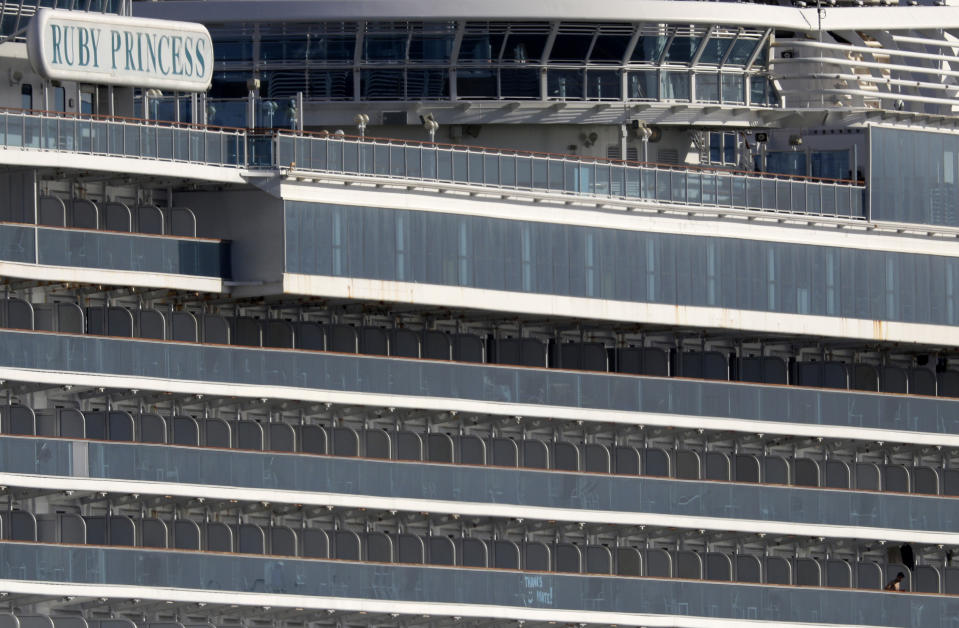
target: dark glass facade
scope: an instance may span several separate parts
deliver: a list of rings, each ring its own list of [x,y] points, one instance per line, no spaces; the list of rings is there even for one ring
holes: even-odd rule
[[[948,226],[959,226],[959,135],[873,126],[870,130],[870,212],[872,220]]]
[[[229,243],[176,237],[110,233],[78,229],[64,229],[16,225],[0,223],[0,260],[56,266],[184,275],[228,279],[230,275]]]
[[[939,498],[840,490],[824,490],[790,487],[523,470],[476,466],[426,464],[307,455],[243,452],[155,445],[74,441],[3,436],[0,441],[4,472],[43,476],[84,477],[145,482],[174,478],[178,483],[255,489],[318,492],[337,494],[591,511],[604,511],[804,524],[813,534],[816,525],[950,532],[959,525],[957,498]]]
[[[789,424],[819,425],[944,434],[959,434],[959,401],[908,395],[876,394],[806,388],[649,377],[393,358],[306,351],[251,349],[210,345],[0,330],[0,367],[150,378],[165,380],[287,387],[293,395],[297,389],[307,389],[558,407],[695,416],[708,420],[730,418]]]
[[[417,211],[286,201],[286,271],[292,273],[348,277],[625,301],[947,325],[959,324],[959,258],[740,239],[639,232]]]
[[[242,556],[157,550],[0,543],[0,578],[30,581],[163,587],[185,590],[299,595],[306,599],[317,596],[404,602],[473,604],[549,610],[571,610],[694,616],[735,620],[756,620],[882,626],[952,627],[959,612],[959,600],[952,597],[805,587],[769,586],[621,577],[519,572],[508,570],[461,569],[253,556]]]

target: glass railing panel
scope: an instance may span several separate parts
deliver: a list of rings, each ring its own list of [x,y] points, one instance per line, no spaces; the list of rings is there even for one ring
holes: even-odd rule
[[[669,171],[659,170],[654,170],[653,172],[655,179],[655,199],[660,201],[667,202],[672,201],[671,184]]]
[[[412,178],[424,178],[423,169],[421,161],[423,151],[418,147],[403,147],[402,156],[404,167],[404,176]]]
[[[389,147],[390,153],[390,159],[389,172],[391,176],[398,177],[407,177],[414,176],[407,173],[406,151],[404,145],[395,145]]]
[[[157,155],[160,159],[169,160],[174,159],[174,129],[171,127],[159,127],[156,129]]]
[[[439,163],[442,153],[427,150],[419,149],[423,177],[428,179],[439,180],[442,178],[439,174]]]
[[[105,269],[224,278],[229,278],[229,244],[225,242],[163,237],[141,236],[92,231],[0,224],[0,259],[46,265]]]
[[[615,165],[610,167],[610,192],[613,197],[627,197],[626,184],[626,180],[627,168],[621,165]]]
[[[390,170],[390,147],[387,145],[378,144],[374,146],[374,166],[373,170],[374,174],[385,176],[389,174]]]
[[[15,118],[11,119],[11,116],[4,114],[2,119],[4,132],[3,139],[6,146],[15,147],[19,147],[23,145],[23,141],[24,129],[22,124],[23,120]]]
[[[517,174],[517,158],[513,156],[506,155],[499,157],[499,166],[500,170],[501,184],[508,187],[513,187],[518,185]]]
[[[730,418],[790,424],[835,426],[939,434],[959,434],[959,400],[734,383],[577,372],[298,351],[278,351],[85,336],[76,338],[5,330],[0,332],[0,365],[54,371],[69,370],[92,373],[220,383],[287,387],[294,395],[297,388],[416,397],[441,397],[445,399],[586,409],[700,416],[709,421]],[[67,370],[59,360],[69,343],[82,362]],[[110,360],[100,360],[101,354],[112,356]],[[70,241],[57,241],[63,249]]]
[[[225,132],[217,130],[195,130],[189,131],[172,126],[96,120],[88,118],[58,117],[7,113],[2,115],[3,131],[0,136],[4,146],[19,146],[85,154],[102,154],[132,157],[206,163],[234,166],[246,165],[246,135],[241,132]]]
[[[491,154],[483,155],[483,183],[487,185],[497,186],[501,185],[500,172],[499,173],[500,163],[500,159],[499,155]]]
[[[232,166],[285,167],[295,163],[298,168],[455,182],[534,190],[545,190],[610,197],[651,198],[670,203],[743,207],[750,209],[796,211],[858,217],[862,214],[861,186],[842,183],[821,184],[814,181],[781,180],[742,173],[720,174],[692,169],[582,162],[564,157],[510,156],[425,145],[421,146],[280,134],[274,156],[270,136],[248,136],[242,132],[194,129],[189,131],[169,126],[4,113],[0,138],[7,146],[35,147],[72,152],[110,154]]]
[[[519,188],[530,188],[533,184],[533,160],[516,157],[516,183]]]
[[[34,229],[30,227],[5,224],[0,224],[0,259],[13,262],[36,263],[36,253]]]
[[[402,499],[509,505],[524,507],[581,510],[785,523],[810,526],[848,526],[920,532],[952,533],[959,524],[959,510],[956,498],[725,482],[682,480],[644,476],[625,476],[479,466],[402,462],[342,457],[238,451],[175,446],[54,439],[0,435],[0,471],[11,474],[68,478],[76,477],[133,482],[151,482],[173,477],[178,484],[266,490],[281,490]],[[556,395],[574,394],[570,388]],[[115,359],[110,353],[100,359]]]
[[[0,579],[100,586],[106,595],[113,586],[244,593],[255,592],[299,596],[439,604],[474,604],[481,615],[483,607],[496,607],[673,616],[680,615],[738,622],[755,619],[772,625],[790,622],[807,624],[893,626],[920,625],[924,628],[948,628],[959,613],[959,599],[953,596],[899,594],[877,591],[608,576],[370,563],[129,548],[112,548],[0,542]],[[595,621],[609,623],[608,616]]]
[[[832,185],[827,185],[823,184],[820,185],[823,205],[822,208],[822,213],[828,215],[833,215],[837,214],[838,208],[838,202],[836,196],[836,187]]]

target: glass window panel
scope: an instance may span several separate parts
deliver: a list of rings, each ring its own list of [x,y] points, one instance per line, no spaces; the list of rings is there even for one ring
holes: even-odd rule
[[[500,93],[502,98],[521,99],[538,99],[540,96],[540,88],[539,71],[534,69],[502,69],[500,72]]]
[[[405,96],[404,79],[404,70],[366,69],[361,72],[360,78],[361,82],[361,98],[369,100],[403,100]]]
[[[66,88],[62,87],[53,87],[54,99],[54,104],[53,102],[54,111],[62,112],[66,112]],[[169,119],[168,117],[163,119]]]
[[[449,83],[447,70],[443,69],[416,70],[412,69],[407,71],[407,99],[413,100],[418,99],[440,99],[449,97]]]
[[[537,61],[541,59],[547,38],[547,34],[525,33],[510,33],[506,40],[501,61],[523,63]]]
[[[659,98],[657,74],[657,70],[643,70],[628,72],[627,81],[630,99],[647,100],[655,100]]]
[[[733,164],[737,163],[736,154],[737,143],[735,134],[731,133],[723,133],[723,161],[727,163]]]
[[[236,40],[226,40],[214,37],[213,48],[214,57],[217,62],[242,61],[252,61],[253,43],[252,37],[247,37]]]
[[[496,72],[493,70],[474,70],[461,68],[456,72],[457,89],[457,93],[460,98],[497,98],[497,87]]]
[[[355,48],[355,36],[351,34],[321,34],[310,36],[307,51],[307,56],[310,60],[332,62],[349,62],[353,60]]]
[[[466,33],[462,39],[458,56],[458,60],[462,62],[489,62],[494,59],[498,59],[505,35],[484,33],[482,34],[472,34]]]
[[[590,61],[597,62],[622,62],[631,39],[633,35],[627,34],[599,34],[596,38],[590,53]]]
[[[248,73],[242,72],[215,72],[213,78],[211,87],[208,97],[216,99],[221,98],[246,98],[248,94],[247,82],[250,77]]]
[[[698,37],[675,36],[669,46],[664,61],[667,63],[689,63],[694,55],[702,39]]]
[[[695,74],[696,86],[696,100],[702,102],[719,102],[719,76],[713,72],[708,74]]]
[[[663,71],[661,74],[661,99],[666,100],[689,100],[690,93],[690,78],[688,73],[683,71]]]
[[[755,39],[745,39],[741,38],[736,40],[726,62],[726,65],[737,65],[742,66],[746,64],[755,50],[759,40]]]
[[[548,96],[552,98],[565,99],[582,99],[584,95],[583,92],[583,71],[579,70],[550,70],[547,76],[547,82]]]
[[[740,104],[745,102],[744,87],[744,77],[739,74],[722,74],[722,98],[723,102],[728,103]]]
[[[762,105],[773,104],[771,97],[772,89],[766,76],[750,76],[750,102],[754,105]]]
[[[702,55],[700,56],[699,63],[704,64],[719,64],[726,54],[733,42],[733,38],[710,37],[706,43]]]
[[[409,58],[411,62],[447,62],[450,58],[452,46],[452,35],[425,35],[414,33],[410,41]]]
[[[721,163],[723,155],[722,149],[723,141],[722,133],[712,132],[709,135],[709,141],[710,161],[714,163]],[[698,81],[697,83],[697,89],[698,87]]]
[[[636,62],[642,62],[657,63],[664,49],[667,39],[666,35],[644,35],[639,38],[631,56],[631,61]]]
[[[550,55],[550,62],[560,61],[575,62],[584,62],[593,38],[593,33],[575,34],[570,34],[558,33],[554,40]]]
[[[767,172],[778,174],[806,176],[806,155],[804,152],[782,151],[767,152]]]
[[[261,38],[260,45],[260,59],[264,61],[302,61],[306,59],[309,46],[309,41],[306,35],[288,35],[281,37],[267,37]]]
[[[366,33],[363,39],[363,59],[368,61],[400,62],[406,60],[408,33]]]
[[[352,70],[336,70],[318,71],[310,70],[309,75],[309,81],[307,85],[307,95],[311,98],[316,98],[332,100],[349,100],[354,98],[354,76]],[[296,92],[281,94],[285,96],[294,96]]]
[[[604,100],[620,100],[621,96],[621,76],[619,72],[615,71],[601,71],[591,70],[587,72],[587,93],[589,99]]]
[[[852,179],[849,150],[839,150],[837,151],[816,151],[811,153],[811,176],[832,179]]]

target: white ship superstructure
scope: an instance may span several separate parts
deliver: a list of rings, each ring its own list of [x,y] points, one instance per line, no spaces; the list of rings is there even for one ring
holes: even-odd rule
[[[339,628],[394,626],[955,626],[959,615],[959,230],[959,5],[769,4],[670,0],[448,3],[308,0],[46,1],[0,2],[0,516],[0,628]]]

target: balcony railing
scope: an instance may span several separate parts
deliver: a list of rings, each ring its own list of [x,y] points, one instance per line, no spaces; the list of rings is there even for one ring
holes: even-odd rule
[[[5,147],[168,161],[219,166],[242,167],[246,165],[247,136],[245,130],[222,127],[205,127],[153,122],[133,119],[113,118],[18,110],[0,111],[0,146]]]
[[[230,277],[230,243],[226,241],[194,238],[113,232],[71,228],[60,228],[0,222],[0,260],[5,261],[53,266],[183,275],[226,279]]]
[[[672,165],[619,161],[384,139],[376,139],[277,131],[250,133],[242,129],[20,110],[0,111],[0,146],[212,165],[234,168],[291,168],[296,170],[488,187],[494,189],[646,201],[686,207],[766,211],[848,218],[866,218],[864,185],[860,182]]]
[[[277,132],[270,136],[250,138],[251,166],[293,167],[297,170],[333,172],[354,175],[422,180],[441,183],[458,183],[504,189],[593,196],[602,198],[646,200],[683,206],[769,211],[864,219],[863,185],[854,181],[806,178],[793,176],[670,165],[577,158],[572,156],[479,149],[463,146],[418,143],[400,140],[368,139]]]

